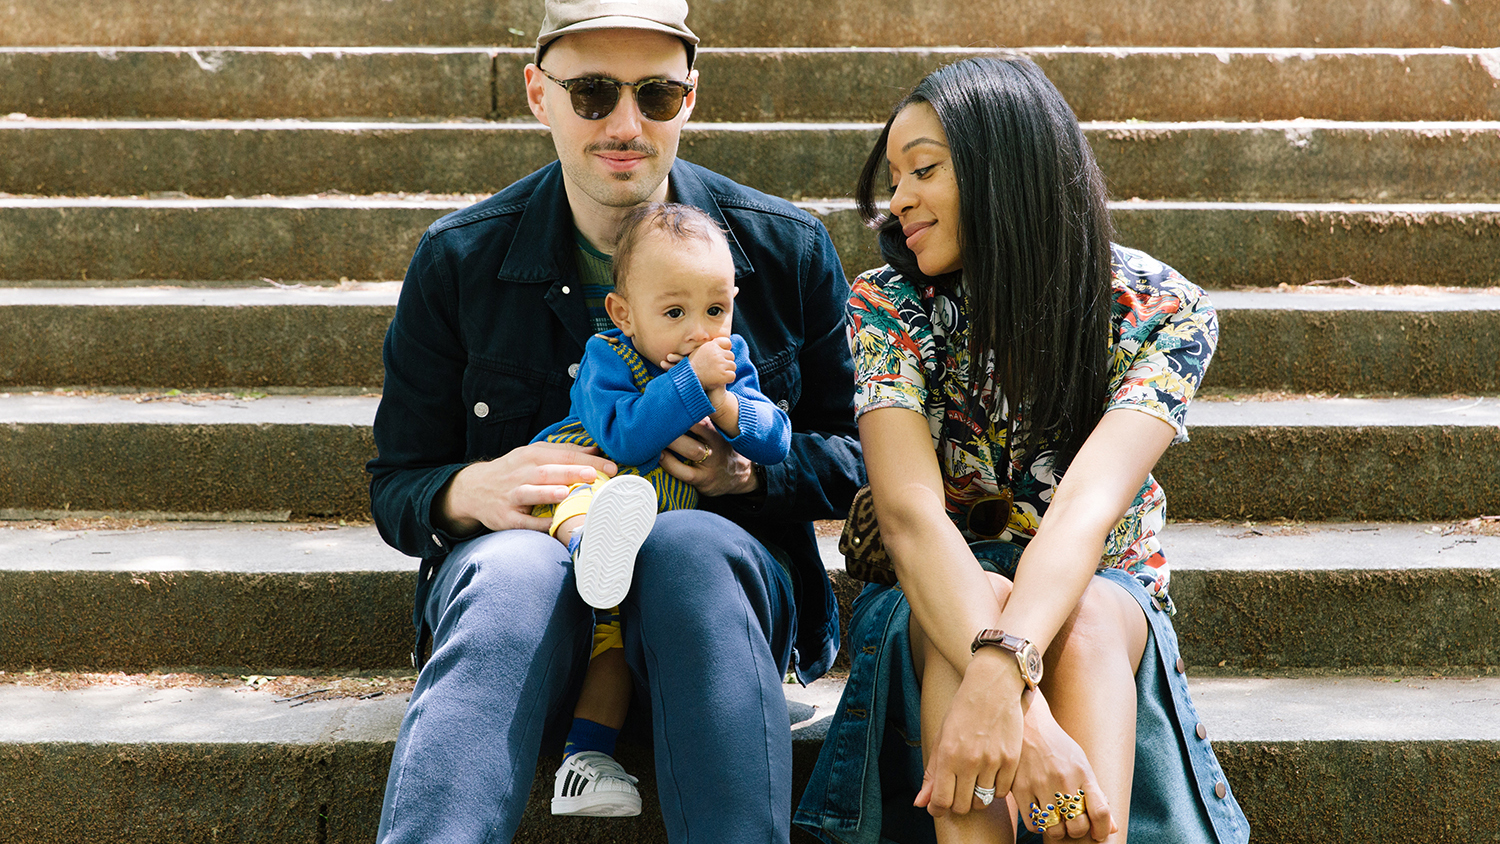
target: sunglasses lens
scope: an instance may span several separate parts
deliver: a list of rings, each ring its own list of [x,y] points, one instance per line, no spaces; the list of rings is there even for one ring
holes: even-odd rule
[[[598,120],[608,115],[614,108],[618,101],[620,88],[619,83],[606,79],[586,79],[573,82],[569,90],[572,106],[579,116],[589,120]]]
[[[650,82],[637,89],[637,100],[640,111],[646,118],[659,122],[674,119],[680,111],[686,94],[684,86],[668,82]]]

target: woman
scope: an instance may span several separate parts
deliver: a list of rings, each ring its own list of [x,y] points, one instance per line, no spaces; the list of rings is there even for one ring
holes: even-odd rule
[[[859,277],[850,304],[860,432],[880,533],[901,585],[867,587],[857,601],[850,636],[851,676],[795,821],[829,842],[996,842],[1043,831],[1045,839],[1237,842],[1248,839],[1248,826],[1201,731],[1181,674],[1158,532],[1164,525],[1165,497],[1149,472],[1170,443],[1187,439],[1183,418],[1218,339],[1215,313],[1201,290],[1145,254],[1113,245],[1102,177],[1070,108],[1033,62],[1019,59],[970,59],[933,72],[895,108],[859,178],[860,211],[878,230],[887,265]],[[876,209],[876,188],[889,189],[888,215]]]

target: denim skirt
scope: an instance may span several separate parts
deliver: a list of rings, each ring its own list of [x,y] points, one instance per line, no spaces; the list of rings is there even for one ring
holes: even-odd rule
[[[920,690],[910,654],[909,607],[901,588],[870,584],[856,599],[849,638],[851,665],[849,678],[814,770],[792,821],[829,844],[934,844],[934,825],[926,810],[911,806],[923,777],[920,729]],[[1189,695],[1185,675],[1178,671],[1178,643],[1168,614],[1151,597],[1143,584],[1127,571],[1108,568],[1095,574],[1119,583],[1139,602],[1148,621],[1149,641],[1136,674],[1137,704],[1136,748],[1129,825],[1131,839],[1189,844],[1240,844],[1249,840],[1249,827],[1208,741],[1197,736],[1199,720]],[[990,541],[970,546],[986,569],[1011,578],[1023,549],[1013,543]],[[1042,841],[1018,823],[1021,841]]]

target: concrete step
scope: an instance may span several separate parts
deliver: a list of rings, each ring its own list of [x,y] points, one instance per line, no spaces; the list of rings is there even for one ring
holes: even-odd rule
[[[1253,520],[1286,518],[1311,521],[1456,519],[1500,511],[1500,476],[1493,470],[1500,458],[1500,403],[1478,399],[1333,399],[1196,402],[1188,415],[1194,441],[1170,449],[1155,474],[1170,494],[1175,518]]]
[[[129,198],[36,198],[0,196],[0,282],[43,285],[255,282],[263,278],[326,283],[336,279],[400,280],[421,233],[434,219],[470,204],[475,199],[418,195],[410,197],[324,197],[243,199]],[[1130,201],[1112,203],[1118,242],[1147,251],[1207,288],[1271,287],[1347,278],[1365,285],[1429,285],[1483,287],[1500,285],[1495,255],[1500,247],[1500,204],[1195,203]],[[811,200],[799,204],[825,221],[849,275],[882,264],[873,235],[862,223],[849,200]]]
[[[535,53],[527,48],[275,47],[0,47],[0,74],[11,86],[10,109],[38,118],[338,119],[343,118],[484,119],[529,120],[520,73]],[[1064,47],[1020,49],[1043,67],[1082,121],[1284,120],[1307,118],[1348,121],[1500,120],[1499,54],[1494,50],[1430,49],[1218,49],[1139,47]],[[949,48],[708,48],[701,50],[696,64],[704,88],[693,118],[699,122],[850,121],[883,122],[899,94],[936,67],[965,58],[1013,51]],[[753,97],[737,96],[725,80],[757,79],[761,87]]]
[[[325,701],[292,708],[269,693],[245,689],[160,689],[124,686],[64,692],[0,686],[0,769],[13,785],[5,797],[13,841],[83,840],[146,841],[174,840],[356,842],[374,838],[386,772],[405,701],[402,697]],[[1300,678],[1267,679],[1196,678],[1190,683],[1201,720],[1257,836],[1295,842],[1328,840],[1330,828],[1339,840],[1377,839],[1389,834],[1429,841],[1434,827],[1486,841],[1500,806],[1500,793],[1491,787],[1500,750],[1500,720],[1492,716],[1500,680],[1491,679]],[[635,744],[621,744],[621,763],[642,777],[643,815],[637,819],[553,819],[547,809],[555,760],[548,754],[539,763],[518,841],[577,842],[599,840],[657,844],[664,841],[649,751]],[[825,679],[806,689],[787,687],[793,729],[794,799],[801,792],[824,737],[841,683]],[[1468,796],[1461,801],[1433,792],[1434,781]]]
[[[57,385],[131,385],[170,388],[363,388],[377,393],[384,376],[380,349],[401,287],[399,282],[350,284],[340,288],[171,289],[155,288],[0,288],[0,386]]]
[[[109,395],[0,395],[0,516],[55,519],[72,511],[120,514],[244,514],[268,519],[290,516],[360,517],[368,512],[367,479],[362,466],[375,453],[370,430],[377,399],[357,396],[285,396],[137,401],[140,397]],[[1185,519],[1448,520],[1500,512],[1500,402],[1468,399],[1330,399],[1279,401],[1200,401],[1188,417],[1195,441],[1169,450],[1157,475],[1172,493],[1172,516]]]
[[[12,622],[0,625],[0,671],[42,666],[73,670],[149,670],[166,666],[193,666],[269,673],[407,669],[411,650],[410,615],[416,562],[385,546],[373,528],[312,524],[136,523],[108,521],[47,528],[0,527],[0,600],[15,609]],[[1461,532],[1450,525],[1359,523],[1298,525],[1173,524],[1164,535],[1179,612],[1175,621],[1188,666],[1226,672],[1305,670],[1403,674],[1495,671],[1500,645],[1500,537]],[[849,578],[831,537],[821,549],[846,619],[861,584]]]
[[[381,281],[330,288],[0,288],[0,387],[84,386],[207,389],[365,388],[376,392],[382,380],[381,345],[401,284]],[[1436,394],[1500,392],[1500,296],[1491,290],[1480,293],[1258,293],[1211,291],[1221,322],[1221,341],[1205,385],[1221,389],[1315,392]]]
[[[1024,46],[1041,45],[1227,47],[1491,47],[1500,25],[1500,11],[1485,2],[1430,3],[1425,0],[1350,0],[1346,2],[1299,2],[1295,0],[1205,5],[1184,0],[1028,2],[933,0],[916,14],[908,7],[878,8],[857,0],[796,0],[771,12],[755,4],[697,3],[687,21],[706,44],[714,46]],[[273,3],[112,0],[106,11],[69,4],[16,4],[0,9],[0,45],[168,46],[187,45],[305,46],[463,45],[524,47],[534,43],[542,12],[533,0],[447,0],[425,3],[414,0],[390,0],[374,6],[345,0],[277,0]]]
[[[362,466],[376,454],[370,430],[378,398],[357,396],[179,397],[78,396],[0,394],[0,518],[56,518],[94,513],[157,518],[186,515],[199,518],[276,520],[294,516],[358,517],[368,513],[368,478]]]
[[[406,123],[267,121],[24,120],[0,120],[0,193],[59,196],[122,195],[174,192],[200,197],[398,192],[484,193],[496,190],[556,158],[549,132],[537,123]],[[1114,197],[1195,201],[1406,201],[1479,202],[1500,200],[1500,122],[1297,122],[1089,123],[1084,126]],[[694,123],[683,132],[681,155],[766,192],[794,199],[848,196],[880,127],[869,123]]]
[[[1210,292],[1220,318],[1220,343],[1204,384],[1211,388],[1307,392],[1436,394],[1500,392],[1500,295],[1457,293],[1387,295],[1361,292],[1295,293]]]

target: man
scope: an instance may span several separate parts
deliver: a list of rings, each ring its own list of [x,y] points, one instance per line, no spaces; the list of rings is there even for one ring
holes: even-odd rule
[[[412,261],[385,345],[386,381],[374,431],[380,456],[370,464],[374,518],[388,543],[422,559],[417,592],[418,660],[429,650],[399,735],[382,810],[379,841],[508,842],[519,823],[540,753],[545,729],[567,719],[589,652],[593,616],[576,592],[567,553],[530,508],[562,500],[566,487],[617,467],[597,453],[556,445],[526,445],[536,432],[568,413],[570,380],[588,337],[608,323],[600,301],[617,223],[635,204],[668,199],[700,207],[726,229],[736,265],[735,331],[745,336],[765,394],[790,413],[794,432],[790,458],[777,466],[754,466],[705,423],[672,444],[661,464],[700,491],[701,509],[662,513],[639,555],[632,589],[621,606],[626,655],[653,734],[658,792],[671,842],[785,842],[789,835],[791,760],[789,720],[780,684],[789,668],[805,683],[825,672],[837,648],[838,614],[808,520],[840,517],[864,476],[852,416],[852,375],[843,316],[848,287],[826,231],[813,218],[784,203],[676,158],[679,136],[699,94],[685,0],[548,0],[535,62],[524,71],[533,114],[551,129],[559,160],[485,201],[441,219],[425,233]]]

